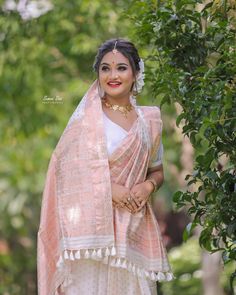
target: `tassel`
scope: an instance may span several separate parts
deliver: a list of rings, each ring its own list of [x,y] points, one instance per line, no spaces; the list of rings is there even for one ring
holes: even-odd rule
[[[70,253],[70,260],[75,260],[73,254],[72,250]]]
[[[94,249],[91,255],[92,258],[97,258],[97,254],[95,250],[96,249]]]
[[[80,251],[79,249],[75,254],[75,258],[78,259],[80,259],[81,258]]]
[[[110,252],[107,246],[105,253],[105,256],[109,256],[110,254]]]
[[[156,277],[154,272],[152,270],[151,274],[151,278],[152,280],[156,280]]]
[[[170,281],[174,278],[172,273],[166,273],[166,280],[169,281]]]
[[[165,274],[161,272],[160,274],[161,276],[161,280],[163,280],[164,282],[165,278]]]
[[[102,251],[103,250],[99,249],[97,251],[97,257],[102,258]]]
[[[111,250],[111,256],[115,256],[116,254],[116,250],[114,246],[113,246]]]
[[[69,259],[69,256],[67,250],[65,250],[64,254],[64,258],[67,259]]]
[[[85,253],[85,256],[83,256],[87,259],[90,258],[90,254],[88,250],[88,248]]]
[[[149,278],[149,272],[146,271],[144,272],[147,278]]]
[[[157,277],[158,280],[160,281],[164,281],[165,280],[165,276],[162,272],[158,272]]]
[[[157,280],[160,281],[161,281],[160,271],[159,273],[158,271],[157,276]]]

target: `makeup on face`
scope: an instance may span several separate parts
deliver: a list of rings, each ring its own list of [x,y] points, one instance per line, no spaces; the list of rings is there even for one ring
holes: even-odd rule
[[[122,83],[122,82],[118,80],[116,76],[114,78],[116,79],[110,78],[110,79],[107,83],[110,87],[114,88],[118,88]],[[127,70],[128,66],[126,63],[118,63],[116,66],[118,73],[121,72],[123,72]],[[102,63],[101,66],[101,71],[104,72],[109,72],[110,68],[110,65],[107,63]],[[112,63],[115,64],[114,60]]]
[[[117,63],[116,67],[118,71],[126,71],[129,66],[128,64],[124,63]],[[107,63],[103,62],[100,67],[101,67],[101,71],[105,72],[110,70],[111,67],[112,66]],[[112,65],[116,64],[115,63],[113,60]]]
[[[103,58],[99,67],[99,77],[101,86],[104,90],[108,96],[123,97],[129,95],[132,84],[134,80],[132,69],[129,61],[122,53],[118,52],[114,55],[112,52],[108,52]]]

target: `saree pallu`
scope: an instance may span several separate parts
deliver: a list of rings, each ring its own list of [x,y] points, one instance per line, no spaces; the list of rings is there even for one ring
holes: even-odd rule
[[[50,161],[44,190],[38,238],[38,285],[39,295],[55,295],[60,290],[66,289],[74,280],[72,267],[77,259],[91,259],[110,266],[124,269],[138,277],[154,281],[172,280],[173,276],[162,241],[160,231],[149,201],[140,212],[132,214],[124,209],[112,208],[111,181],[130,188],[146,179],[149,164],[155,155],[160,143],[162,124],[159,108],[136,106],[137,118],[132,127],[117,149],[109,157],[107,153],[103,122],[101,101],[98,94],[97,81],[95,81],[81,102],[84,109],[80,109],[81,117],[75,120],[66,128],[53,153]]]

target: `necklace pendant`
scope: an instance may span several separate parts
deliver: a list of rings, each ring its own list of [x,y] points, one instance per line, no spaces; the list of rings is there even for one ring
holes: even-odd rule
[[[102,98],[102,103],[103,101],[106,106],[114,111],[118,111],[117,110],[123,115],[127,118],[128,111],[129,113],[133,108],[133,106],[131,104],[126,106],[120,106],[116,104],[111,104],[107,101],[105,100],[107,99]]]

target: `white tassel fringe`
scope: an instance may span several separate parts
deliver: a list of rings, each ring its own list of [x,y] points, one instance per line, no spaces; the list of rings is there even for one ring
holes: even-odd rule
[[[75,257],[77,259],[81,259],[81,257],[80,250],[78,250],[77,252],[76,250]]]
[[[85,253],[84,258],[89,259],[90,258],[90,254],[88,248]]]
[[[140,277],[145,277],[151,280],[156,281],[170,281],[175,278],[172,272],[162,272],[148,271],[139,267],[138,266],[122,257],[117,257],[111,258],[116,255],[116,250],[113,245],[110,250],[107,246],[103,255],[103,249],[99,248],[100,249],[88,249],[78,250],[74,252],[71,250],[69,255],[68,250],[64,250],[64,252],[59,258],[56,265],[59,269],[63,264],[65,260],[70,260],[74,261],[76,259],[82,259],[80,258],[88,259],[90,258],[96,260],[101,260],[105,264],[110,264],[111,266],[124,268],[136,275]],[[66,285],[68,284],[70,280],[67,280]]]

